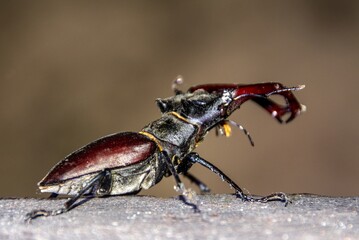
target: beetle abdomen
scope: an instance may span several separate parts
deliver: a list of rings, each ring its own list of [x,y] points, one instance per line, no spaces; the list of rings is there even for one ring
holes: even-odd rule
[[[131,132],[125,132],[123,133],[118,133],[106,136],[95,141],[83,147],[69,155],[63,160],[58,163],[38,184],[40,187],[48,185],[58,184],[66,180],[76,178],[85,175],[99,172],[105,169],[112,169],[124,167],[144,161],[153,155],[157,147],[154,142],[142,134]]]

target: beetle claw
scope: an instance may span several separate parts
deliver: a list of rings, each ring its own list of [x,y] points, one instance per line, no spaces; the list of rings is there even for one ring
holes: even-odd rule
[[[26,222],[29,222],[34,219],[40,217],[44,216],[48,216],[50,213],[50,212],[46,210],[41,209],[39,210],[34,210],[26,214],[25,219]]]
[[[66,210],[62,208],[58,210],[54,210],[50,211],[42,209],[38,210],[34,210],[27,214],[26,213],[25,220],[27,223],[32,222],[30,221],[39,217],[43,217],[54,216],[64,213]]]
[[[272,201],[278,201],[283,202],[285,207],[290,203],[292,203],[292,201],[288,198],[286,194],[282,192],[275,192],[277,193],[270,194],[270,195],[258,198],[256,198],[246,195],[242,196],[238,196],[244,201],[255,202],[263,203],[266,203]]]

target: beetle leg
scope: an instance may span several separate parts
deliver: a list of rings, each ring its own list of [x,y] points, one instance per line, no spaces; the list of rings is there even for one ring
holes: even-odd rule
[[[247,197],[239,186],[226,175],[219,169],[215,166],[199,156],[197,153],[191,153],[186,156],[186,158],[182,160],[185,161],[187,160],[191,162],[192,163],[198,163],[203,166],[207,168],[216,174],[222,179],[228,183],[231,187],[235,189],[237,195],[243,200],[247,200]]]
[[[196,177],[187,171],[192,167],[193,163],[188,161],[181,161],[181,162],[177,167],[177,173],[181,173],[193,183],[199,188],[202,193],[210,192],[210,190],[207,185],[200,180]]]
[[[235,189],[235,194],[244,201],[257,202],[263,202],[263,203],[271,201],[280,201],[285,203],[285,207],[290,202],[287,197],[284,193],[274,193],[270,195],[263,197],[258,198],[254,198],[245,194],[241,188],[232,180],[219,169],[215,166],[209,162],[202,158],[196,153],[192,152],[193,153],[188,154],[185,159],[182,160],[185,161],[189,161],[193,163],[198,163],[203,166],[207,168],[216,174],[223,180],[227,182],[231,187]]]
[[[198,186],[198,187],[202,193],[206,193],[210,192],[210,190],[208,186],[192,174],[186,171],[186,172],[183,173],[184,176],[188,178],[191,182]]]
[[[101,173],[103,173],[102,177],[99,179],[99,183],[98,187],[96,191],[96,195],[99,196],[103,196],[107,195],[111,192],[112,186],[112,178],[111,171],[107,169],[106,169]]]
[[[64,208],[63,208],[56,210],[34,210],[27,214],[26,217],[26,221],[30,221],[38,217],[45,216],[55,216],[66,212],[77,206],[75,203],[79,198],[88,192],[88,190],[92,188],[98,184],[98,188],[96,192],[99,196],[102,196],[109,192],[110,190],[108,181],[112,182],[111,181],[111,174],[110,170],[106,169],[102,171],[97,175],[89,182],[87,184],[83,189],[74,196],[67,201],[64,205]]]
[[[191,193],[185,189],[185,187],[182,181],[180,180],[179,175],[176,170],[167,153],[167,152],[164,151],[160,152],[160,153],[165,161],[169,170],[173,176],[175,180],[176,184],[176,190],[180,192],[180,199],[187,205],[191,206],[194,210],[196,212],[201,212],[196,204],[191,202],[192,198]]]
[[[287,206],[289,202],[290,204],[291,202],[285,193],[281,192],[277,192],[272,194],[271,194],[267,196],[256,199],[252,199],[257,202],[267,203],[265,202],[276,201],[280,201],[285,203],[285,206]]]
[[[54,199],[60,194],[55,193],[51,193],[51,195],[47,198],[50,199]]]
[[[98,184],[98,188],[96,192],[96,196],[101,196],[105,195],[110,192],[111,187],[109,183],[110,182],[111,184],[111,174],[110,170],[106,169],[102,171],[91,180],[79,193],[70,199],[64,204],[65,206],[64,212],[68,211],[75,207],[75,202],[82,196],[87,193],[90,188],[92,188]]]
[[[207,185],[200,180],[196,177],[187,171],[192,167],[193,163],[188,161],[183,161],[178,165],[177,169],[177,173],[183,173],[184,176],[188,178],[191,182],[198,186],[201,192],[203,193],[210,192],[210,190]]]

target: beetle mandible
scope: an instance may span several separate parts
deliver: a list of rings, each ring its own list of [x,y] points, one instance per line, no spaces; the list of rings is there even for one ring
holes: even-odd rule
[[[31,220],[40,216],[54,216],[68,211],[76,206],[76,202],[81,196],[88,195],[98,197],[112,195],[137,194],[141,189],[147,189],[158,183],[163,177],[174,176],[176,187],[180,192],[181,200],[198,211],[197,205],[191,201],[179,175],[182,174],[196,184],[204,192],[209,190],[207,186],[194,176],[188,172],[192,165],[197,163],[209,169],[228,183],[235,191],[236,196],[245,201],[257,202],[280,201],[288,203],[286,195],[280,192],[263,197],[253,197],[244,193],[241,188],[218,168],[193,151],[210,130],[214,128],[221,131],[225,135],[229,135],[231,123],[241,128],[247,135],[253,145],[249,135],[242,127],[227,118],[245,102],[251,100],[262,107],[281,123],[291,121],[299,114],[305,110],[305,106],[299,103],[292,92],[304,89],[304,85],[289,88],[277,82],[272,82],[253,84],[207,84],[190,87],[186,93],[176,89],[182,78],[178,78],[172,86],[175,93],[172,97],[155,100],[162,114],[160,118],[150,123],[139,132],[125,132],[109,135],[92,142],[69,155],[52,168],[48,174],[37,184],[42,192],[48,192],[55,196],[62,194],[72,196],[65,204],[63,208],[56,210],[35,210],[27,214],[27,219]],[[285,105],[281,105],[270,99],[271,95],[281,95],[285,101]],[[283,119],[286,114],[290,114],[287,120]]]

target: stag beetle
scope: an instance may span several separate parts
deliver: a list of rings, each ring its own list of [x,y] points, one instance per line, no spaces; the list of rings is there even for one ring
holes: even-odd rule
[[[209,190],[207,186],[188,172],[192,165],[197,163],[207,168],[219,176],[233,188],[237,197],[245,201],[258,202],[279,201],[289,203],[286,195],[280,192],[263,197],[253,197],[245,194],[240,187],[219,169],[193,151],[199,143],[203,141],[207,133],[213,128],[227,136],[231,133],[230,123],[243,130],[253,144],[249,134],[243,127],[227,118],[245,102],[251,100],[262,107],[281,123],[291,121],[299,114],[305,110],[305,106],[299,103],[292,92],[303,89],[304,85],[288,88],[279,83],[275,82],[252,84],[207,84],[190,87],[187,92],[180,91],[176,86],[182,82],[180,77],[172,85],[175,95],[168,98],[155,100],[162,114],[160,118],[150,123],[139,132],[123,132],[109,135],[92,142],[69,155],[52,168],[48,174],[37,184],[42,192],[48,192],[55,196],[62,194],[72,196],[65,204],[64,208],[57,210],[35,210],[27,214],[27,219],[31,220],[40,216],[54,216],[68,211],[76,206],[76,202],[80,197],[85,195],[96,197],[113,195],[136,194],[142,189],[147,189],[158,183],[163,177],[174,176],[176,187],[184,203],[191,205],[194,209],[198,210],[197,205],[193,203],[178,174],[182,174],[196,184],[204,192]],[[279,95],[285,98],[285,105],[281,105],[268,98],[273,95]],[[284,121],[283,117],[286,113],[290,116]]]

